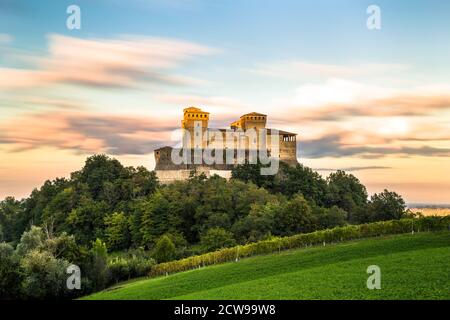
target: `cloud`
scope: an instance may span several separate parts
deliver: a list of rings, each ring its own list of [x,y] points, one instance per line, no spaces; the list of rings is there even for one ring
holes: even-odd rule
[[[315,171],[335,171],[340,170],[348,172],[360,171],[365,170],[375,170],[388,169],[392,169],[392,167],[386,166],[355,166],[355,167],[335,168],[314,168]]]
[[[375,145],[359,144],[349,144],[345,143],[345,134],[341,133],[332,133],[316,139],[304,140],[298,143],[299,157],[313,159],[327,157],[333,157],[337,158],[344,157],[351,157],[356,156],[369,159],[381,158],[389,155],[406,156],[421,156],[442,157],[446,157],[450,156],[450,148],[440,148],[428,146],[420,146],[416,147],[404,146],[396,146],[391,143]]]
[[[128,116],[122,116],[107,114],[91,114],[80,112],[42,112],[40,113],[31,113],[11,119],[6,123],[0,124],[0,143],[9,146],[10,151],[17,152],[35,149],[42,147],[52,147],[57,149],[72,150],[77,153],[89,153],[104,152],[114,155],[134,154],[136,155],[149,153],[157,147],[164,145],[170,138],[170,132],[175,129],[171,120],[157,119]]]
[[[259,64],[249,71],[258,74],[273,77],[290,79],[318,77],[331,78],[349,78],[353,77],[381,75],[390,72],[398,72],[410,69],[410,65],[400,64],[376,63],[353,64],[349,65],[339,64],[327,64],[298,60],[292,60],[288,61],[282,61]]]
[[[7,44],[13,41],[13,37],[10,34],[0,33],[0,45],[5,44]]]
[[[48,55],[43,57],[29,55],[21,58],[36,65],[34,69],[0,68],[0,88],[12,88],[35,87],[54,84],[71,84],[92,87],[135,87],[144,82],[152,82],[161,84],[180,85],[197,84],[199,80],[169,72],[180,64],[197,56],[211,55],[218,50],[186,41],[170,39],[133,36],[125,36],[115,39],[83,39],[53,34],[48,37],[49,43]]]
[[[234,99],[228,97],[220,96],[211,96],[189,95],[179,95],[170,94],[166,95],[161,95],[156,97],[156,99],[164,103],[181,106],[179,105],[183,105],[187,106],[190,105],[201,106],[214,107],[235,108],[249,108],[248,105]]]
[[[321,84],[306,84],[299,87],[296,91],[296,97],[288,101],[280,101],[285,107],[279,107],[280,111],[274,119],[280,122],[287,121],[339,121],[346,118],[365,117],[381,117],[414,116],[428,115],[438,111],[450,110],[450,93],[444,90],[438,91],[427,90],[420,88],[412,88],[408,91],[395,90],[378,86],[367,85],[343,79],[330,79]]]

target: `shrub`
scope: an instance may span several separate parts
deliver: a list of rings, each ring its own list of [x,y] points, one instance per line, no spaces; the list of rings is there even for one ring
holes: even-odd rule
[[[120,281],[125,280],[130,278],[130,269],[127,260],[121,257],[116,257],[114,258],[108,262],[108,267],[109,271],[110,281],[116,283]]]
[[[234,246],[236,243],[231,232],[225,230],[222,228],[216,227],[208,230],[205,234],[201,236],[201,240],[200,243],[203,247],[205,251],[211,251],[226,247]]]
[[[175,246],[169,236],[163,234],[157,242],[154,249],[153,254],[154,258],[156,259],[158,263],[166,262],[174,259],[175,258],[176,250]]]
[[[147,275],[155,264],[155,260],[149,257],[144,251],[140,249],[136,249],[128,252],[122,257],[115,257],[108,261],[108,266],[110,278],[110,282],[116,283],[120,281],[125,280],[132,278],[139,277]]]

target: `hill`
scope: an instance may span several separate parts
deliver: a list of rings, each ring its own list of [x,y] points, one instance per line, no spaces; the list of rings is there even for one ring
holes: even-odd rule
[[[120,285],[84,298],[85,299],[450,299],[450,232],[438,232],[390,236],[354,241],[333,245],[285,251],[280,253],[243,259],[237,262],[218,265],[157,278],[137,281]],[[365,286],[368,276],[366,272],[368,265],[378,265],[381,269],[381,290],[370,290]]]

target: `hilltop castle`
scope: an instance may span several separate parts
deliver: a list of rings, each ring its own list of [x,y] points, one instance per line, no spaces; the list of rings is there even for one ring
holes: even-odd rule
[[[156,163],[155,170],[159,180],[163,183],[187,179],[194,168],[199,173],[205,173],[208,177],[215,174],[227,178],[231,177],[231,171],[234,166],[247,162],[251,162],[252,156],[267,154],[267,158],[275,159],[291,165],[297,165],[297,145],[296,138],[297,134],[279,130],[266,128],[267,115],[254,112],[242,115],[239,120],[232,122],[229,129],[216,129],[208,127],[209,113],[195,107],[188,107],[183,110],[183,118],[181,122],[182,140],[180,148],[164,147],[155,150],[154,154]],[[177,155],[178,161],[174,161],[174,154]]]

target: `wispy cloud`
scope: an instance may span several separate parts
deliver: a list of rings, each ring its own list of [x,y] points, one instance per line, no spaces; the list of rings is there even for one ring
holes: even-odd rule
[[[319,158],[330,157],[338,158],[345,157],[352,157],[356,156],[361,158],[372,159],[385,157],[390,155],[403,156],[420,156],[443,157],[450,157],[450,148],[444,147],[434,147],[425,145],[414,147],[403,145],[397,145],[392,143],[368,145],[364,144],[350,144],[346,143],[342,135],[338,133],[331,133],[320,138],[304,140],[300,142],[298,147],[299,151],[299,156],[303,158],[315,159]]]
[[[352,81],[341,79],[331,79],[319,84],[306,84],[299,87],[296,91],[296,96],[289,100],[280,102],[283,106],[277,114],[276,121],[308,121],[336,121],[354,117],[381,117],[414,116],[428,115],[439,111],[450,110],[450,93],[445,90],[427,90],[423,88],[412,88],[408,91],[377,86],[367,85]]]
[[[181,63],[197,56],[210,55],[218,51],[209,47],[185,41],[170,39],[133,36],[125,36],[114,39],[83,39],[53,34],[48,37],[49,43],[49,51],[47,56],[43,57],[30,55],[23,58],[36,65],[34,69],[0,68],[0,88],[34,87],[61,83],[95,87],[134,87],[143,82],[150,82],[174,85],[184,85],[198,82],[199,80],[176,74],[172,71]]]
[[[13,37],[10,34],[0,33],[0,45],[5,44],[7,44],[13,41]]]
[[[334,168],[315,168],[312,170],[320,171],[324,171],[328,172],[340,170],[350,172],[368,170],[377,170],[392,169],[392,167],[386,166],[356,166],[352,167]]]
[[[267,76],[279,78],[294,79],[305,77],[342,78],[348,78],[372,75],[382,75],[387,73],[404,71],[412,68],[408,65],[402,64],[376,63],[346,64],[331,64],[317,63],[299,60],[291,60],[287,61],[282,61],[257,64],[254,68],[250,69],[251,72]]]
[[[137,117],[106,114],[97,114],[78,112],[64,112],[31,113],[11,119],[6,123],[0,123],[0,144],[8,145],[11,152],[17,152],[47,147],[51,147],[63,150],[71,150],[77,153],[87,153],[104,152],[115,155],[132,154],[146,154],[152,152],[155,147],[163,145],[170,139],[170,133],[174,129],[172,121],[168,120]]]

